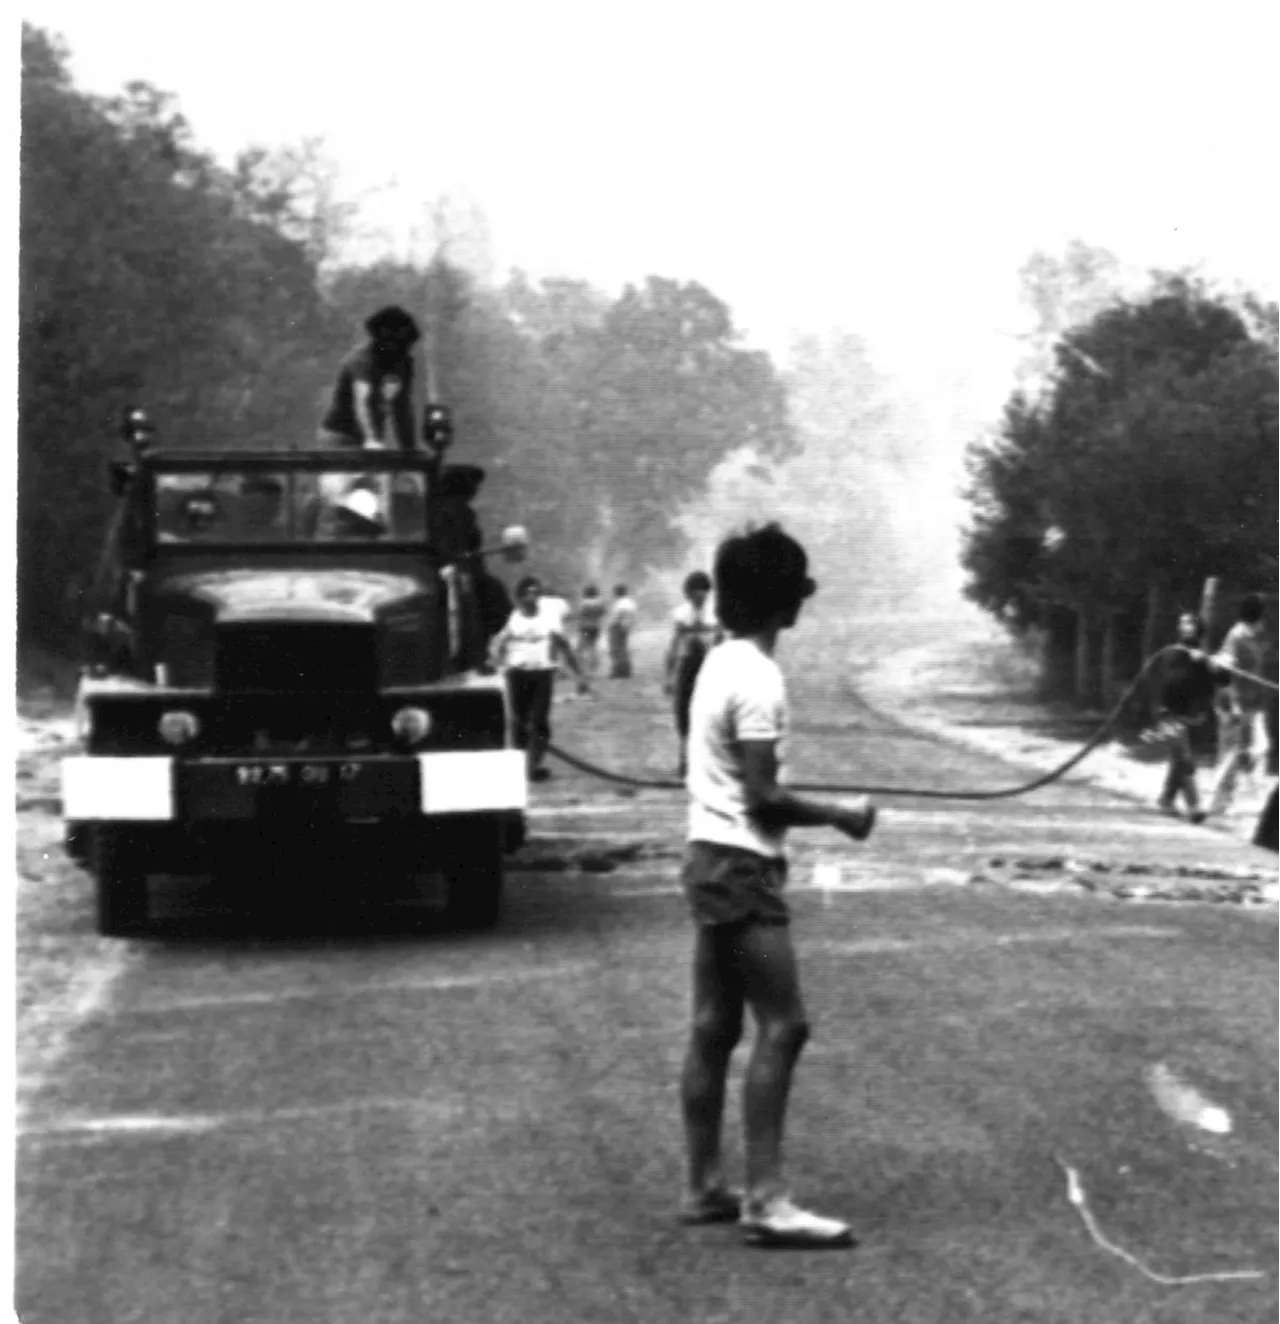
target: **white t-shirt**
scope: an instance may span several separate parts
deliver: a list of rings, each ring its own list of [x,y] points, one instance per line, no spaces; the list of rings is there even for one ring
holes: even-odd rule
[[[513,612],[505,628],[506,639],[503,660],[507,669],[524,670],[553,670],[556,666],[552,644],[552,635],[560,632],[559,616],[555,610],[547,611],[540,602],[538,612],[530,616],[519,610]]]
[[[750,640],[731,638],[711,651],[699,673],[692,698],[687,756],[687,786],[690,796],[689,839],[739,847],[775,859],[784,855],[785,829],[768,833],[748,816],[745,784],[735,743],[746,740],[770,740],[778,743],[778,781],[784,781],[784,747],[789,721],[785,682],[778,664]]]
[[[629,631],[634,626],[637,615],[637,608],[633,599],[627,596],[614,599],[607,613],[607,625]]]
[[[690,651],[694,641],[698,641],[704,651],[712,647],[718,627],[716,615],[709,601],[705,601],[699,610],[692,602],[686,601],[674,610],[672,617],[673,629],[679,631],[679,643],[677,647],[677,657],[681,658]]]
[[[557,596],[542,596],[539,601],[539,610],[548,614],[558,632],[563,633],[565,622],[570,610],[570,604],[564,599]]]

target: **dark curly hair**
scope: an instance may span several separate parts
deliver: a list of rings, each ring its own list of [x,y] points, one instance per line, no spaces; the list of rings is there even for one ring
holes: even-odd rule
[[[816,591],[816,584],[808,575],[808,558],[802,545],[785,533],[776,522],[761,528],[730,536],[721,543],[715,555],[714,576],[719,618],[726,629],[738,634],[749,633],[763,628],[780,612],[795,609]]]
[[[712,587],[711,579],[704,571],[698,570],[687,575],[683,583],[683,592],[686,596],[695,591],[709,592]]]
[[[401,307],[392,305],[381,308],[366,320],[365,329],[374,340],[391,341],[407,346],[416,343],[421,337],[419,326],[413,317]]]

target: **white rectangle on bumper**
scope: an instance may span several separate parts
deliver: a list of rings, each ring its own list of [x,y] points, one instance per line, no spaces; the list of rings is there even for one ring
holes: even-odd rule
[[[510,749],[447,752],[419,755],[421,807],[423,814],[520,810],[527,806],[526,760],[523,751]]]
[[[62,760],[62,797],[64,818],[74,821],[168,821],[175,817],[173,761],[170,757],[107,757],[75,756]]]

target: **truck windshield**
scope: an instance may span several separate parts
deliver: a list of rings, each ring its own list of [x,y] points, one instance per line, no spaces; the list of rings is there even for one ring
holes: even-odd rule
[[[160,544],[240,544],[426,542],[426,476],[416,472],[323,472],[257,468],[241,470],[223,466],[205,471],[155,472],[155,533]]]

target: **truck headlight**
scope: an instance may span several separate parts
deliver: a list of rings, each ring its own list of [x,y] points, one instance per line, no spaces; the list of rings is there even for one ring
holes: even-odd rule
[[[410,706],[396,710],[391,719],[391,730],[396,739],[405,744],[411,746],[418,744],[427,737],[432,727],[432,720],[430,714],[422,708]]]
[[[195,714],[185,710],[172,710],[163,713],[159,720],[157,729],[161,739],[169,745],[179,746],[194,740],[200,733],[200,723]]]

